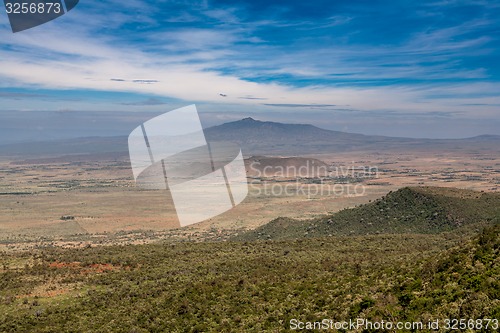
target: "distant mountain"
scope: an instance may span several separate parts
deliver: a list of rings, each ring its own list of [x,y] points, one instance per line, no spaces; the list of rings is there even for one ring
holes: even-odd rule
[[[331,153],[351,151],[374,151],[385,152],[389,150],[405,151],[412,150],[461,151],[465,150],[476,151],[500,151],[500,136],[494,135],[485,135],[464,139],[419,139],[364,135],[323,129],[307,124],[287,124],[256,120],[249,117],[241,120],[227,123],[205,129],[205,134],[208,141],[228,141],[240,144],[244,155],[247,157],[259,155],[280,156],[304,155],[322,153]],[[114,137],[93,137],[73,139],[0,145],[0,156],[35,156],[77,154],[90,154],[112,152],[124,152],[128,151],[126,135]]]
[[[393,138],[374,136],[369,136],[322,129],[309,124],[286,124],[274,122],[267,122],[255,120],[252,118],[246,118],[241,120],[224,124],[206,129],[206,136],[209,141],[230,141],[239,143],[244,149],[244,153],[248,155],[269,154],[299,154],[322,152],[326,152],[347,151],[361,148],[376,142],[384,142],[394,140]],[[399,142],[411,142],[413,139],[397,139]]]
[[[116,110],[110,111],[76,111],[72,110],[48,111],[6,111],[2,110],[0,126],[0,145],[27,142],[41,142],[72,139],[86,137],[96,137],[125,136],[136,127],[145,121],[160,114],[162,112],[150,112],[146,111],[136,112],[120,111]]]
[[[437,233],[477,224],[500,224],[500,193],[482,193],[473,191],[450,188],[428,187],[411,188],[407,187],[387,195],[371,203],[354,208],[344,210],[329,216],[308,220],[298,220],[280,217],[256,229],[237,236],[235,240],[250,240],[285,239],[348,235],[391,234],[410,233]]]
[[[466,139],[462,139],[462,140],[475,141],[496,141],[500,140],[500,135],[479,135],[481,136],[477,136]]]
[[[36,142],[19,143],[4,145],[0,145],[0,156],[16,156],[25,158],[45,156],[78,155],[76,154],[100,154],[112,152],[121,152],[126,153],[128,149],[127,137],[123,136],[117,137],[90,137],[73,139]]]
[[[312,125],[304,124],[287,124],[256,120],[252,118],[246,118],[241,120],[224,124],[206,129],[206,136],[209,141],[230,141],[239,143],[243,147],[243,152],[246,156],[257,155],[302,155],[314,153],[330,153],[352,151],[377,151],[418,149],[425,150],[461,150],[465,149],[474,150],[498,150],[500,146],[500,136],[486,135],[465,139],[419,139],[364,135],[322,129]]]

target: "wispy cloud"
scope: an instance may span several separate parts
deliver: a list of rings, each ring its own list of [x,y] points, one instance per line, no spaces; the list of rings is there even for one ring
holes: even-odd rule
[[[237,97],[240,99],[255,100],[264,100],[268,99],[263,97],[247,96],[243,96],[241,97]]]
[[[155,3],[136,0],[125,2],[114,0],[110,2],[92,1],[60,19],[20,34],[12,34],[5,24],[0,26],[0,38],[3,44],[0,48],[0,86],[30,89],[34,87],[65,90],[70,89],[132,92],[150,96],[167,97],[186,101],[224,104],[232,106],[265,106],[307,110],[349,105],[352,109],[374,112],[387,109],[407,116],[419,112],[437,116],[444,115],[498,117],[500,69],[489,59],[498,57],[500,52],[498,43],[499,9],[486,2],[476,1],[473,16],[460,1],[426,3],[415,5],[386,3],[387,11],[381,10],[376,13],[353,4],[332,4],[318,12],[310,12],[302,6],[290,4],[270,9],[270,5],[238,1],[229,7],[206,1]],[[120,103],[127,106],[155,105],[156,98],[149,97],[141,102]],[[451,15],[437,19],[422,14],[439,10]],[[71,31],[71,38],[61,38],[61,31]],[[453,21],[454,16],[466,19]],[[220,98],[221,92],[228,97]]]
[[[331,107],[335,107],[338,105],[330,104],[277,104],[267,103],[263,105],[270,106],[278,107],[295,108],[320,108]]]
[[[155,98],[148,98],[148,99],[136,102],[133,102],[121,103],[122,105],[137,106],[151,106],[162,105],[166,105],[167,103]]]

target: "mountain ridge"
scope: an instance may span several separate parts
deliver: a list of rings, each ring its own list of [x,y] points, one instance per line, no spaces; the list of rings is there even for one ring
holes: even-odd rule
[[[497,150],[500,145],[500,136],[488,134],[462,139],[426,139],[393,137],[352,133],[323,129],[310,124],[290,124],[267,121],[261,121],[248,117],[243,119],[214,126],[205,129],[205,136],[208,141],[230,141],[240,144],[244,155],[248,157],[253,155],[290,156],[323,153],[335,153],[351,151],[377,151],[417,149],[476,150]],[[85,154],[112,152],[128,152],[127,136],[117,136],[107,137],[91,136],[64,140],[40,141],[0,145],[0,156],[7,156]]]

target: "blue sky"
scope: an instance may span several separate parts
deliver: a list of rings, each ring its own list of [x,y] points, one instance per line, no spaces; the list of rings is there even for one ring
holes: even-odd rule
[[[422,137],[459,137],[500,133],[500,1],[237,1],[81,1],[76,8],[63,17],[41,26],[14,34],[10,30],[5,12],[0,13],[0,112],[25,111],[103,111],[159,113],[196,102],[209,125],[250,116],[265,120],[312,123],[325,128],[371,134]]]

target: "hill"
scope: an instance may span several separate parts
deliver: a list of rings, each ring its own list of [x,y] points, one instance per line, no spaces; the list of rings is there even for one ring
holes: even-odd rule
[[[320,153],[324,154],[355,151],[372,151],[376,152],[421,150],[430,151],[498,151],[500,146],[500,136],[492,135],[485,135],[472,138],[460,139],[419,139],[364,135],[323,129],[307,124],[287,124],[275,122],[261,121],[250,118],[240,120],[205,129],[205,134],[208,141],[228,141],[240,144],[244,155],[248,157],[255,155],[288,156],[314,154]],[[0,156],[13,156],[36,157],[49,155],[56,156],[75,154],[94,154],[114,152],[122,152],[126,154],[128,150],[127,136],[116,136],[114,137],[90,137],[62,140],[28,142],[0,145]]]
[[[481,223],[491,224],[500,222],[500,193],[482,193],[473,191],[448,188],[427,187],[411,188],[406,187],[391,193],[375,201],[355,208],[343,210],[333,215],[310,220],[297,220],[280,217],[258,228],[235,237],[238,240],[292,239],[296,238],[347,235],[388,234],[401,233],[422,233],[426,234],[443,232]]]

